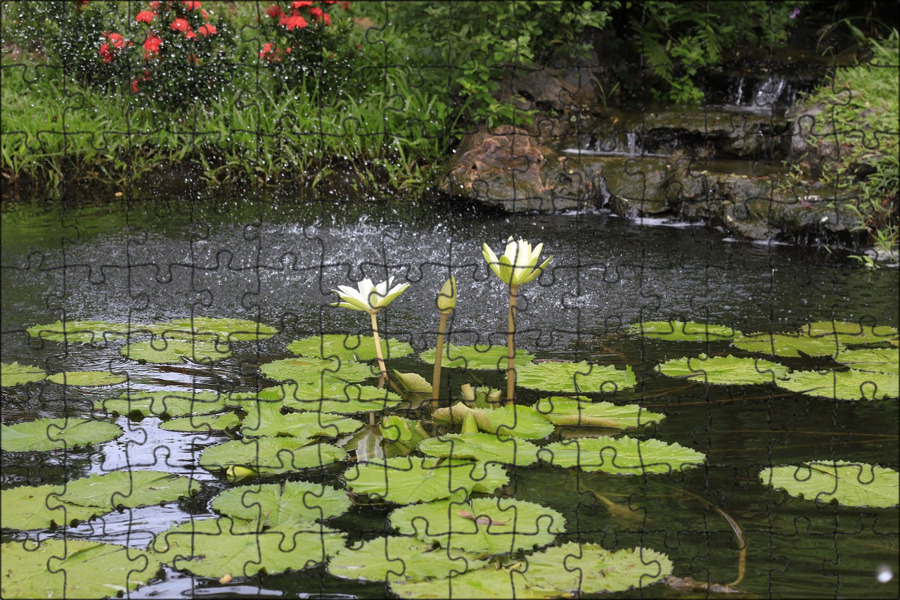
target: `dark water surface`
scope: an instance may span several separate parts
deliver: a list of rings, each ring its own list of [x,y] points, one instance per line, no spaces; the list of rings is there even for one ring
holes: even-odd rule
[[[605,400],[636,403],[667,416],[663,422],[628,435],[680,443],[708,454],[707,465],[668,476],[630,478],[543,467],[509,469],[513,496],[555,508],[567,517],[567,537],[615,549],[643,545],[670,555],[677,576],[726,585],[737,578],[740,553],[733,530],[720,510],[741,526],[746,541],[746,574],[737,589],[759,597],[897,597],[898,577],[883,585],[875,579],[880,566],[898,574],[898,517],[896,509],[860,509],[813,503],[765,487],[756,475],[762,468],[814,459],[858,460],[898,469],[898,401],[846,402],[793,394],[771,386],[707,386],[659,376],[653,366],[667,358],[732,352],[727,343],[678,343],[629,337],[623,330],[633,322],[676,318],[729,326],[740,331],[789,331],[811,321],[834,320],[898,326],[898,271],[865,269],[849,257],[812,248],[727,241],[722,233],[704,228],[639,224],[604,214],[509,217],[437,206],[414,210],[379,208],[362,215],[355,205],[149,203],[74,207],[19,206],[2,214],[2,361],[40,365],[48,371],[100,369],[128,372],[132,389],[205,388],[251,389],[264,384],[256,365],[289,355],[284,346],[292,340],[323,333],[369,333],[365,314],[330,307],[331,289],[367,277],[380,281],[391,275],[412,287],[379,316],[383,335],[410,342],[418,352],[433,346],[437,322],[433,299],[451,272],[459,285],[459,302],[450,324],[451,342],[506,344],[506,290],[487,268],[480,252],[484,241],[500,252],[508,234],[542,243],[554,262],[542,277],[521,289],[518,344],[543,358],[566,358],[635,368],[639,386]],[[201,448],[223,441],[223,436],[193,436],[160,430],[154,417],[134,423],[120,417],[126,436],[94,449],[68,453],[4,454],[2,486],[59,482],[89,473],[139,467],[192,475],[204,484],[204,492],[192,501],[113,514],[69,533],[141,547],[155,534],[191,516],[213,516],[205,502],[229,485],[196,466]],[[68,319],[147,323],[195,315],[259,320],[282,331],[261,343],[234,344],[234,356],[210,366],[163,367],[137,364],[120,356],[121,341],[89,345],[43,342],[27,337],[26,327]],[[190,595],[383,596],[385,586],[343,581],[320,568],[224,585],[167,569],[165,579],[136,591],[135,597]],[[93,400],[114,393],[105,388],[74,390],[45,383],[3,389],[3,424],[43,417],[88,414]],[[389,507],[356,507],[335,522],[353,540],[381,535]],[[631,519],[612,515],[595,493],[634,509]],[[428,376],[431,366],[405,358],[396,367]],[[682,596],[659,585],[644,590],[644,595]],[[343,467],[318,475],[335,486]],[[4,531],[4,541],[20,534]]]

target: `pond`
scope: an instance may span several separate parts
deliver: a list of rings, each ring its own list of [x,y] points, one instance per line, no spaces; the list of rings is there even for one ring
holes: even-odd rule
[[[234,483],[224,471],[201,467],[202,451],[241,436],[233,432],[188,433],[161,428],[171,416],[107,415],[97,407],[124,392],[254,392],[277,383],[260,372],[263,365],[296,356],[287,348],[294,340],[336,334],[370,336],[369,316],[329,305],[338,299],[331,290],[366,278],[411,284],[378,318],[381,336],[410,344],[412,354],[387,359],[389,372],[416,373],[431,382],[432,365],[417,357],[434,346],[439,321],[434,298],[450,274],[457,280],[458,303],[447,324],[449,343],[506,346],[509,291],[482,259],[482,243],[501,251],[509,235],[543,245],[543,257],[554,257],[540,277],[519,290],[515,348],[531,353],[541,365],[573,360],[634,371],[635,384],[583,394],[594,400],[636,406],[664,417],[624,433],[634,439],[680,445],[705,455],[700,465],[635,476],[553,466],[545,459],[526,466],[501,465],[509,480],[490,494],[473,492],[475,498],[503,497],[538,504],[566,519],[554,543],[598,544],[612,551],[642,546],[668,556],[676,579],[620,595],[677,596],[709,593],[699,585],[730,585],[746,595],[784,597],[897,597],[898,565],[898,510],[813,501],[764,484],[761,470],[811,461],[854,461],[898,470],[898,405],[895,392],[882,399],[845,400],[790,391],[771,382],[715,385],[695,376],[667,376],[658,365],[686,357],[764,356],[731,345],[738,333],[791,333],[815,322],[845,322],[885,332],[898,326],[898,270],[867,269],[841,252],[779,244],[737,242],[709,228],[649,220],[629,221],[604,212],[512,216],[440,203],[421,208],[285,202],[144,202],[71,206],[25,204],[7,207],[2,216],[2,362],[35,365],[47,373],[99,370],[128,375],[125,383],[110,387],[63,386],[46,380],[2,388],[3,425],[64,416],[106,419],[125,431],[114,440],[76,449],[3,453],[2,489],[52,484],[113,472],[159,471],[193,477],[196,496],[111,512],[66,528],[68,537],[145,548],[172,526],[215,517],[212,500],[225,490],[257,485],[254,478]],[[65,319],[143,325],[193,317],[243,319],[274,327],[274,336],[230,344],[231,354],[213,362],[154,363],[123,357],[124,338],[110,335],[93,343],[51,341],[26,330]],[[160,575],[130,594],[134,597],[277,595],[378,598],[390,590],[383,581],[365,582],[335,576],[322,564],[242,577],[240,572],[200,577],[165,561]],[[264,482],[304,481],[335,487],[353,503],[341,515],[322,521],[351,545],[393,534],[387,515],[402,505],[351,492],[347,479],[365,444],[352,432],[327,438],[350,454],[333,465],[276,475]],[[444,369],[440,407],[458,399],[463,383],[505,390],[505,359],[493,370]],[[686,340],[639,334],[632,324],[672,320],[722,326],[735,335]],[[607,428],[561,427],[532,442],[538,446],[621,433]],[[791,370],[820,371],[834,368],[832,359],[803,352],[788,356],[764,355]],[[415,420],[424,417],[426,436],[438,430],[429,406],[404,403],[387,412]],[[2,542],[60,536],[60,530],[3,528]],[[528,407],[553,393],[522,388],[516,402]]]

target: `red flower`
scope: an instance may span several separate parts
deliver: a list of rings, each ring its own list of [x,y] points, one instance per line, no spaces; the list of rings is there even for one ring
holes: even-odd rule
[[[160,53],[159,52],[162,41],[162,39],[155,35],[150,37],[145,41],[143,45],[144,51],[144,58],[149,59],[152,55]]]
[[[187,31],[185,34],[185,38],[188,39],[193,39],[197,37],[196,33],[195,33],[192,31]]]
[[[132,83],[132,89],[133,93],[137,94],[139,92],[138,81],[139,80],[133,80]]]
[[[103,60],[104,63],[108,63],[112,61],[114,57],[114,55],[108,43],[102,43],[99,49],[99,54]]]
[[[197,29],[202,35],[207,36],[217,35],[217,30],[214,25],[204,24]]]
[[[125,47],[126,41],[123,36],[117,33],[109,34],[107,38],[112,45],[117,49],[121,49]]]
[[[76,3],[76,8],[79,10],[86,8],[89,3],[89,0],[78,0]]]
[[[306,27],[307,23],[305,19],[297,14],[291,14],[293,15],[287,18],[282,18],[279,24],[284,26],[290,31],[296,28],[300,28],[301,29]]]
[[[292,8],[297,9],[312,6],[313,2],[310,0],[306,0],[308,1],[295,1],[291,3]]]
[[[341,6],[345,12],[349,12],[350,8],[350,5],[349,0],[344,0],[341,4]]]
[[[191,31],[191,27],[188,21],[182,18],[178,18],[173,21],[170,26],[171,29],[177,31],[187,32]]]
[[[282,15],[283,13],[280,7],[276,3],[267,9],[266,12],[267,15],[272,18],[276,18]]]
[[[142,22],[151,23],[154,17],[155,17],[155,13],[151,11],[142,11],[137,14],[136,19],[135,17],[136,22]]]
[[[153,1],[149,3],[149,6],[152,11],[154,11],[158,10],[159,6],[159,2],[157,1]]]
[[[274,48],[273,44],[269,43],[265,43],[262,50],[259,54],[259,55],[262,59],[264,57],[268,54],[272,53]]]
[[[313,17],[316,22],[320,21],[323,14],[322,9],[317,7],[309,8],[308,13]]]
[[[204,20],[209,20],[210,16],[210,14],[204,9],[202,10],[201,11],[201,15]]]
[[[201,8],[201,1],[183,0],[182,5],[189,10],[197,10]]]
[[[336,3],[337,0],[324,0],[324,4],[326,4],[328,5]]]

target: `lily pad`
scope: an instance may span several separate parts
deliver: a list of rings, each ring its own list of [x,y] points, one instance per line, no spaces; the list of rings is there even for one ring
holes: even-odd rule
[[[457,346],[453,344],[447,344],[444,348],[444,353],[441,364],[441,368],[459,369],[507,371],[508,349],[504,346],[483,345],[463,346]],[[515,362],[517,367],[531,363],[536,356],[521,349],[515,349]],[[437,350],[433,348],[420,353],[419,359],[427,363],[434,364]]]
[[[730,327],[718,325],[694,322],[683,322],[676,320],[669,321],[651,321],[632,324],[629,328],[630,334],[644,337],[662,339],[672,341],[708,342],[730,341],[743,335],[741,332]]]
[[[746,351],[786,357],[798,357],[802,355],[815,356],[835,356],[844,349],[843,344],[837,342],[835,337],[812,337],[798,333],[794,334],[784,333],[754,333],[735,340],[732,345]]]
[[[900,375],[900,348],[865,348],[841,352],[836,358],[837,361],[859,371],[868,371]]]
[[[335,437],[341,434],[355,432],[364,425],[361,421],[339,415],[314,412],[302,412],[282,414],[278,405],[273,403],[259,402],[255,409],[250,409],[243,421],[241,432],[244,436],[264,437],[292,436],[299,438],[326,437]]]
[[[540,399],[535,406],[535,410],[546,418],[555,426],[568,427],[578,426],[589,427],[601,427],[622,429],[637,427],[660,421],[665,418],[664,414],[649,411],[636,404],[632,404],[619,406],[608,402],[592,402],[586,399],[569,398],[556,396]]]
[[[602,392],[611,393],[633,387],[637,383],[630,365],[623,371],[610,366],[602,366],[581,361],[577,363],[567,362],[554,362],[532,363],[517,369],[516,384],[521,387],[541,390],[574,393],[597,393]]]
[[[2,450],[12,452],[35,451],[47,451],[59,449],[70,449],[77,446],[103,444],[122,435],[123,431],[118,425],[106,422],[72,418],[60,418],[58,419],[44,419],[16,424],[11,426],[0,425],[0,446]]]
[[[4,598],[101,598],[136,589],[156,576],[160,563],[155,557],[137,549],[118,545],[69,538],[65,540],[55,539],[45,539],[35,548],[31,543],[11,542],[1,545],[4,575],[0,587]]]
[[[93,386],[104,386],[120,384],[128,380],[125,375],[104,371],[71,371],[67,372],[57,373],[48,376],[47,380],[61,385],[90,387]]]
[[[165,323],[156,324],[148,327],[151,331],[167,338],[190,339],[198,337],[211,338],[224,343],[246,341],[255,341],[268,338],[278,333],[276,328],[253,321],[247,320],[224,318],[194,317],[193,320],[189,318],[175,320]]]
[[[261,372],[270,379],[282,382],[292,382],[301,386],[311,386],[310,392],[318,398],[323,397],[321,392],[323,385],[362,381],[378,374],[370,365],[348,360],[311,358],[301,357],[283,359],[264,364],[260,368]]]
[[[452,575],[456,576],[485,567],[486,562],[457,552],[453,555],[445,549],[434,549],[431,544],[414,538],[404,536],[378,537],[364,542],[355,547],[342,549],[328,562],[328,571],[333,575],[343,578],[370,581],[421,581],[429,579],[443,579]]]
[[[249,440],[235,440],[207,448],[200,457],[200,465],[209,470],[225,470],[231,467],[243,467],[251,469],[262,475],[272,475],[328,465],[345,458],[347,453],[339,447],[324,443],[309,445],[311,440],[307,438],[283,437],[263,437]]]
[[[504,498],[476,498],[469,503],[449,500],[406,506],[395,510],[389,514],[390,524],[405,535],[414,535],[421,540],[440,544],[444,548],[472,553],[477,555],[506,554],[548,545],[554,541],[557,534],[565,532],[565,519],[559,512],[536,503]]]
[[[95,515],[107,512],[99,507],[87,507],[68,504],[60,501],[60,496],[65,490],[64,486],[43,485],[39,486],[22,486],[0,490],[0,527],[21,530],[35,530],[67,525],[75,521],[84,521]]]
[[[698,357],[690,357],[670,360],[659,365],[660,372],[666,376],[701,380],[714,385],[747,385],[771,383],[775,380],[788,376],[788,368],[778,363],[759,358],[726,356],[710,357],[701,353]]]
[[[402,389],[408,392],[419,393],[431,393],[433,389],[430,382],[420,375],[416,373],[402,373],[393,369],[393,377]]]
[[[482,433],[465,433],[461,434],[448,434],[422,440],[418,447],[420,451],[429,456],[457,459],[471,459],[489,463],[499,463],[520,466],[527,466],[537,462],[537,456],[538,446],[524,440],[496,434]]]
[[[373,336],[348,335],[335,335],[327,334],[320,336],[314,336],[291,342],[287,347],[289,351],[300,356],[321,358],[326,359],[335,357],[344,360],[364,362],[375,360],[377,356],[375,350]],[[385,359],[405,357],[413,353],[413,348],[407,343],[394,339],[381,340],[381,344],[383,355]]]
[[[229,413],[221,414],[194,416],[173,419],[159,424],[160,429],[172,431],[204,433],[211,431],[221,431],[237,429],[241,424],[241,420],[234,411]]]
[[[451,425],[462,425],[468,416],[472,415],[478,428],[487,433],[513,436],[525,439],[540,439],[545,437],[553,431],[554,427],[547,419],[533,408],[526,406],[510,404],[500,408],[492,409],[488,408],[474,409],[470,408],[460,401],[451,407],[447,407],[435,410],[432,415],[435,422]]]
[[[578,467],[589,472],[599,471],[621,475],[637,475],[669,472],[698,466],[706,460],[706,455],[675,443],[668,444],[657,439],[638,440],[624,436],[616,438],[603,436],[594,438],[581,438],[552,443],[539,450],[539,458],[552,465],[564,467]]]
[[[27,329],[29,336],[39,339],[58,342],[79,343],[99,343],[147,332],[145,326],[137,324],[119,323],[114,323],[102,321],[58,321],[52,324],[42,325],[35,325]]]
[[[803,333],[812,337],[829,337],[836,338],[839,344],[862,345],[885,342],[898,336],[897,328],[883,325],[875,326],[864,325],[859,322],[833,321],[821,321],[808,324],[802,328]]]
[[[393,591],[402,597],[412,598],[433,597],[449,597],[460,598],[523,598],[578,597],[588,594],[625,591],[634,588],[644,589],[672,573],[673,565],[666,555],[647,548],[628,549],[612,552],[594,544],[579,544],[571,542],[526,556],[517,566],[501,569],[484,569],[448,579],[430,581],[416,584],[392,580],[390,584]]]
[[[260,520],[265,527],[277,527],[284,530],[308,528],[309,524],[321,519],[333,518],[344,513],[350,508],[351,504],[346,491],[316,483],[301,481],[288,481],[283,483],[267,484],[252,487],[244,486],[225,490],[214,499],[211,505],[214,510],[231,517],[251,521]]]
[[[223,411],[225,407],[225,398],[214,390],[178,391],[177,392],[161,390],[150,392],[137,392],[110,399],[100,399],[94,402],[94,408],[111,413],[123,415],[139,414],[145,416],[156,416],[167,415],[173,417],[178,417],[190,415],[200,415]]]
[[[897,506],[900,495],[900,479],[897,471],[865,463],[840,461],[806,462],[798,466],[785,466],[763,469],[760,473],[760,478],[765,484],[777,489],[785,489],[790,495],[822,502],[836,501],[843,506],[886,508]]]
[[[262,400],[282,400],[285,407],[303,411],[313,411],[327,413],[350,414],[366,412],[383,412],[400,404],[403,400],[399,395],[384,389],[380,389],[375,386],[363,385],[336,380],[327,380],[320,386],[300,386],[288,383],[263,389],[258,396]]]
[[[466,494],[477,492],[491,493],[508,482],[508,477],[500,465],[455,460],[442,462],[435,458],[407,456],[383,459],[355,465],[346,470],[343,477],[349,488],[356,494],[367,494],[372,497],[402,504],[448,498],[459,490],[464,490]]]
[[[219,579],[227,575],[234,577],[251,577],[263,569],[270,575],[290,570],[300,570],[320,564],[344,547],[344,534],[322,526],[310,524],[304,529],[289,529],[275,528],[263,530],[257,521],[234,520],[226,516],[214,519],[196,520],[178,525],[158,535],[150,547],[161,561],[170,564],[177,570],[186,570],[200,576]]]
[[[10,363],[0,363],[0,387],[10,387],[14,386],[42,380],[46,377],[46,373],[40,368],[28,365],[21,365],[17,362]]]
[[[822,372],[814,371],[795,371],[787,379],[779,380],[775,382],[779,387],[812,396],[830,398],[842,400],[860,400],[898,398],[898,379],[896,374],[872,372],[850,369],[846,371],[839,371],[827,370]]]
[[[231,349],[227,344],[208,341],[188,341],[176,339],[155,339],[150,341],[137,342],[124,346],[120,352],[126,358],[143,363],[168,364],[177,364],[182,363],[186,360],[196,363],[208,363],[227,358],[231,356]]]

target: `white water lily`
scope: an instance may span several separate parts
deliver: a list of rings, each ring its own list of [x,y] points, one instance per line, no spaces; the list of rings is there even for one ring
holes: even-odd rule
[[[505,283],[511,287],[517,287],[527,283],[538,277],[553,258],[549,256],[539,267],[537,265],[543,246],[542,242],[533,248],[529,242],[521,239],[515,240],[509,236],[504,253],[499,259],[493,251],[487,244],[483,244],[483,256],[494,273]]]
[[[356,289],[349,286],[338,286],[338,290],[333,290],[343,301],[333,304],[335,306],[371,313],[376,313],[389,304],[409,287],[409,283],[400,284],[391,288],[394,277],[389,277],[389,279],[376,285],[370,279],[366,278],[359,282]]]

